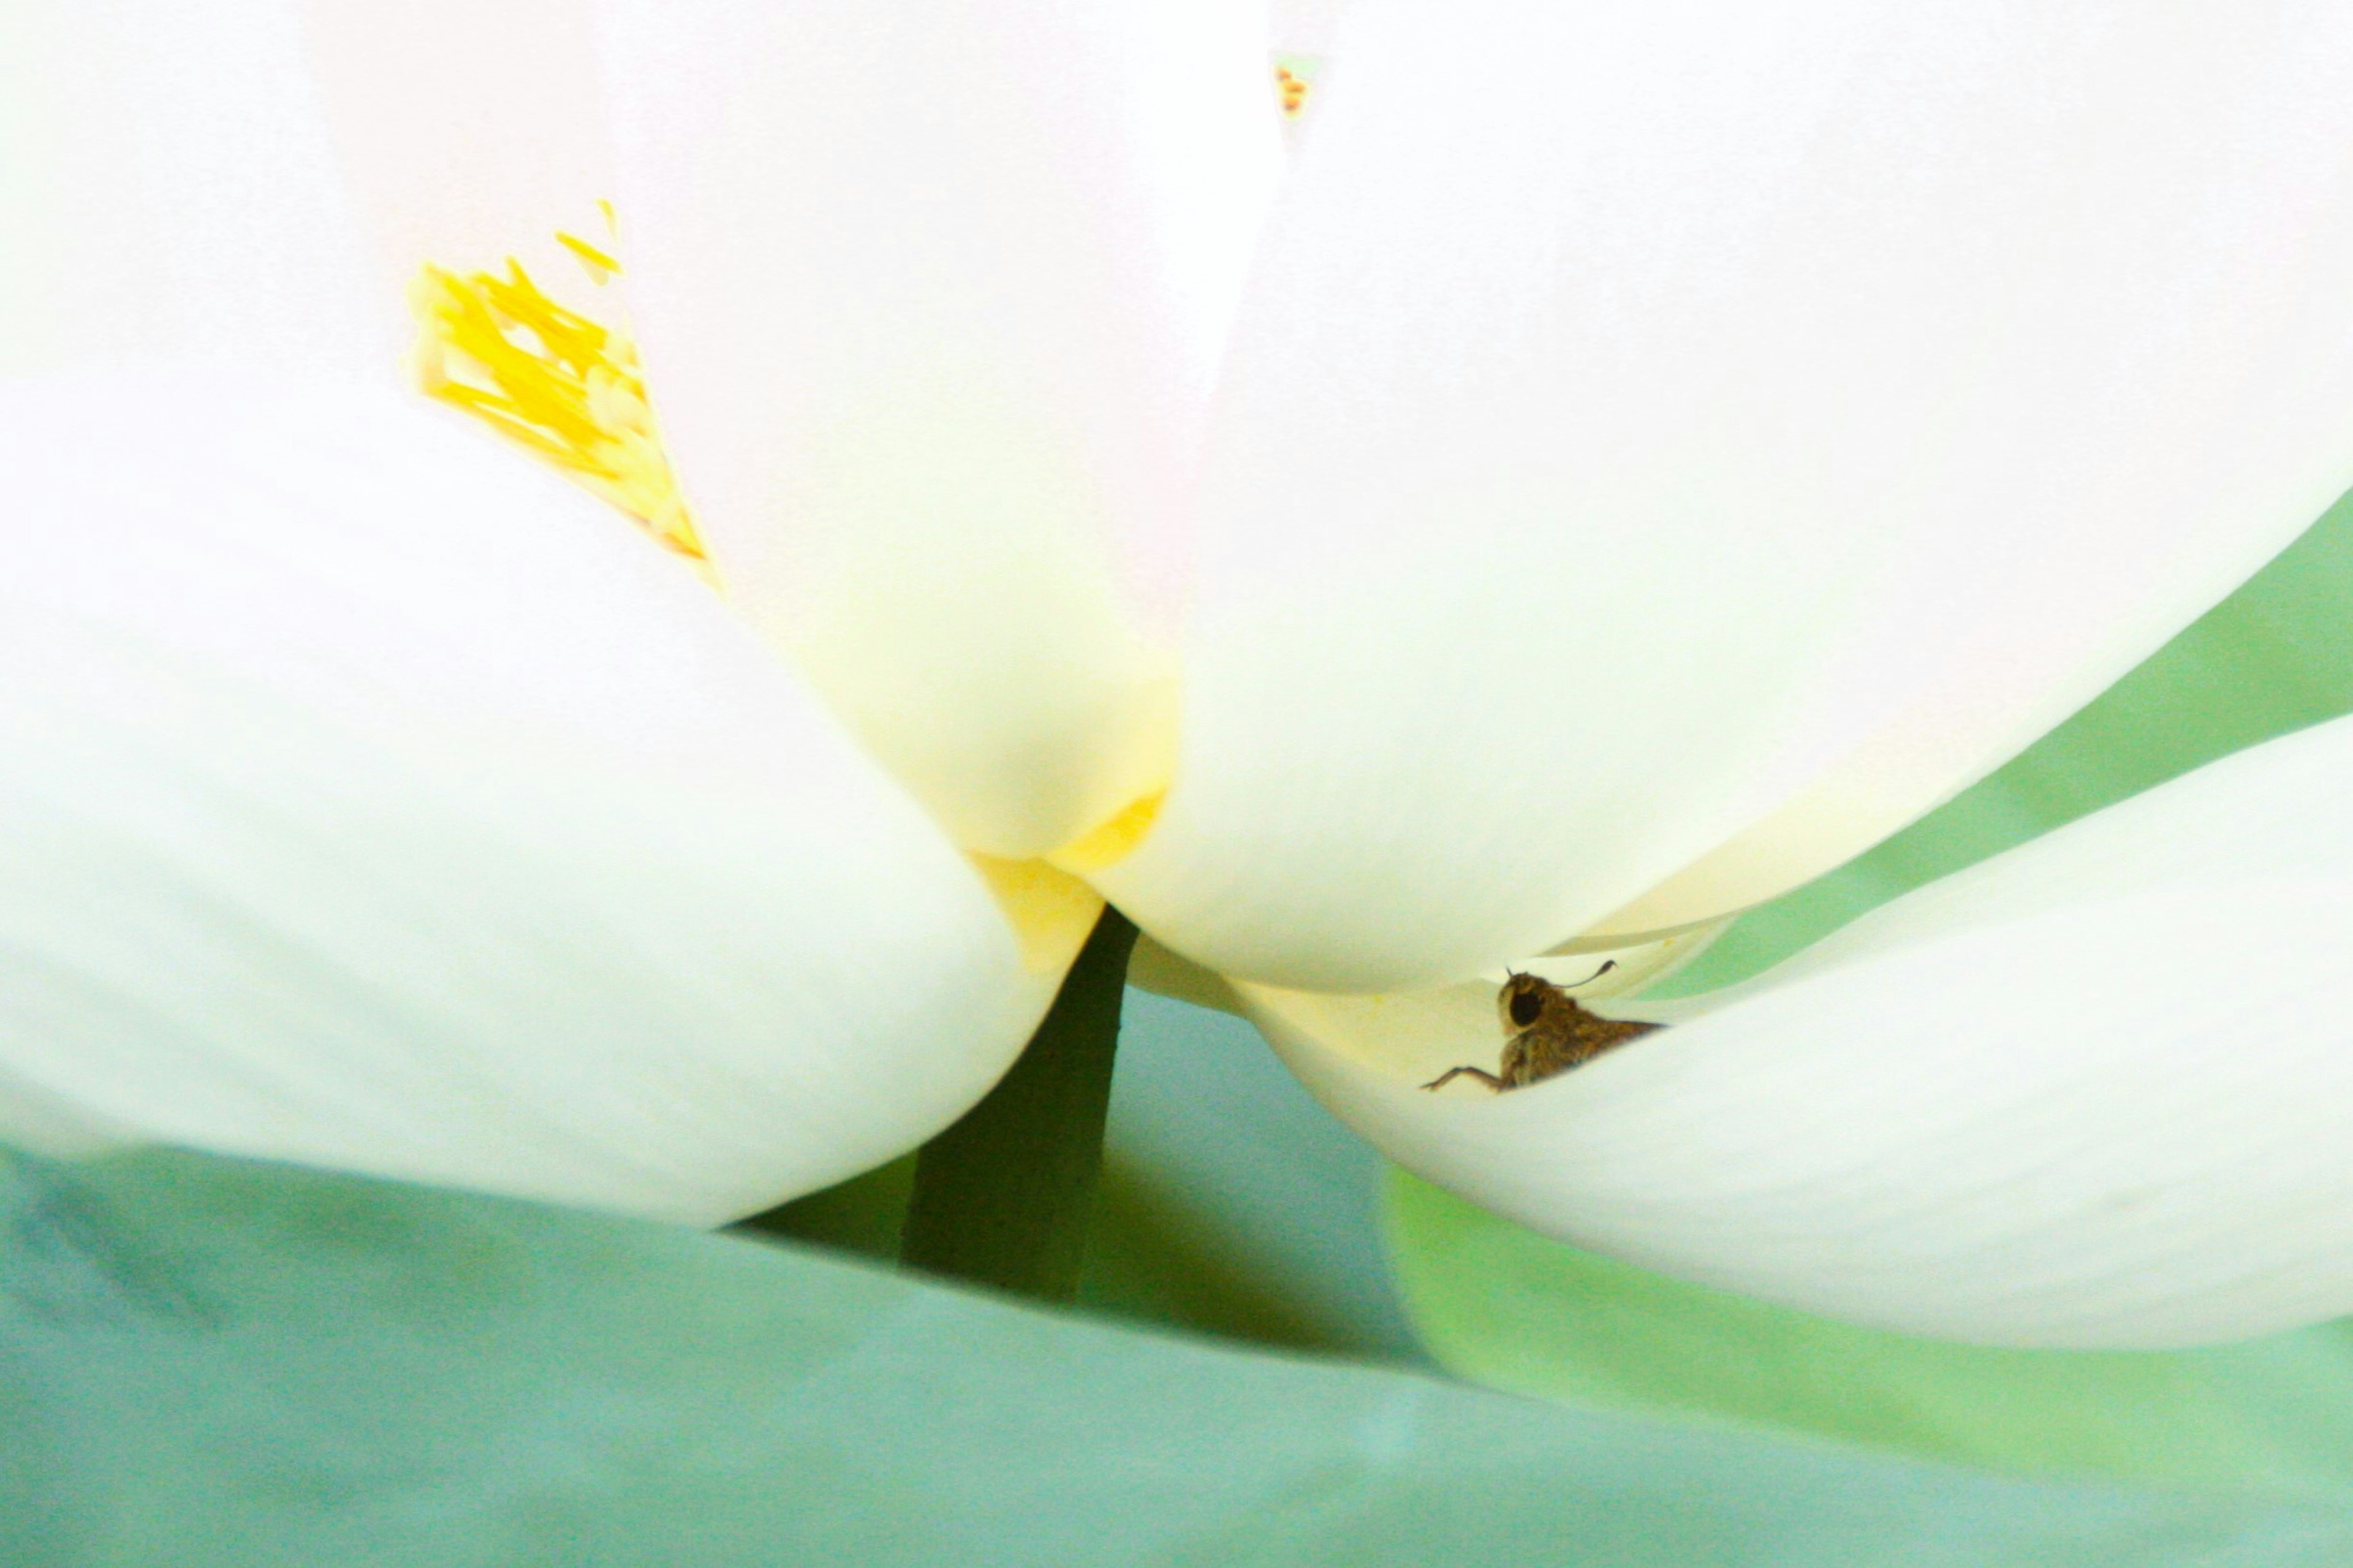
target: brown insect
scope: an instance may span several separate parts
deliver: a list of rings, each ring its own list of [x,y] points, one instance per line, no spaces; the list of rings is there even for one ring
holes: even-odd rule
[[[1606,1019],[1588,1011],[1562,987],[1534,974],[1513,972],[1498,994],[1498,1006],[1508,1037],[1501,1054],[1500,1075],[1472,1066],[1456,1066],[1422,1087],[1434,1091],[1461,1075],[1476,1078],[1499,1093],[1546,1079],[1580,1065],[1606,1050],[1663,1026],[1658,1024]],[[1615,968],[1615,960],[1606,962],[1584,984]]]

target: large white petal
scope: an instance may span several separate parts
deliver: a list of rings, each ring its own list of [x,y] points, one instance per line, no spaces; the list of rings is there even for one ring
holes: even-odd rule
[[[620,159],[623,224],[651,388],[706,539],[738,605],[794,657],[851,726],[969,847],[1013,856],[1050,849],[1165,784],[1175,744],[1170,626],[1186,575],[1188,525],[1206,402],[1281,153],[1262,16],[1246,0],[1162,0],[1111,6],[1060,0],[919,5],[883,0],[669,5],[620,0],[603,7]]]
[[[1356,6],[1351,0],[1272,0],[1269,6],[1271,37],[1281,51],[1324,61],[1339,47],[1345,31],[1344,19]]]
[[[340,373],[393,374],[401,297],[376,289],[363,218],[342,178],[321,96],[307,68],[297,0],[17,0],[0,17],[0,373],[164,351],[285,366],[328,366]]]
[[[1489,987],[1389,998],[1328,998],[1243,986],[1252,1015],[1322,1100],[1403,1163],[1541,1230],[1678,1274],[1872,1324],[1994,1343],[2156,1348],[2252,1335],[2353,1311],[2353,993],[2342,951],[2353,923],[2353,721],[2342,721],[2232,757],[1896,901],[1738,992],[1651,1012],[1691,1019],[1555,1080],[1488,1101],[1412,1087],[1454,1061],[1491,1064],[1500,1042]]]
[[[2082,700],[2316,517],[2353,479],[2353,343],[2343,305],[2353,262],[2353,11],[2297,5],[2070,5],[1613,0],[1595,5],[1367,6],[1318,88],[1317,118],[1243,311],[1214,453],[1199,606],[1187,638],[1183,762],[1157,826],[1134,856],[1093,879],[1166,943],[1210,966],[1295,986],[1369,990],[1451,978],[1575,935],[1790,800],[1852,791],[1864,842],[1968,779]],[[1649,926],[1708,916],[1858,847],[1830,832],[1748,880],[1691,889]]]
[[[69,1141],[97,1129],[657,1214],[716,1220],[835,1180],[919,1142],[983,1094],[1027,1038],[1086,926],[1085,910],[1023,949],[978,873],[691,574],[603,507],[486,437],[387,394],[166,374],[8,384],[0,395],[6,570],[0,600],[0,1120],[23,1137],[44,1101],[69,1111]]]
[[[576,0],[406,0],[396,5],[304,0],[303,40],[343,174],[374,241],[379,296],[397,307],[421,264],[495,270],[514,256],[549,293],[584,304],[594,298],[578,260],[554,238],[560,231],[609,247],[598,204],[614,195],[590,15]]]

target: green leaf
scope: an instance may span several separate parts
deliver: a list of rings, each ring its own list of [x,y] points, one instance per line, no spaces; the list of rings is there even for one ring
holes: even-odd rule
[[[1789,1431],[2025,1473],[2319,1496],[2353,1488],[2353,1331],[2339,1324],[2237,1345],[2172,1353],[2012,1351],[1936,1342],[1846,1324],[1678,1280],[1547,1240],[1398,1171],[1388,1196],[1400,1287],[1435,1355],[1456,1371],[1488,1385],[1541,1396]]]
[[[761,1564],[1407,1564],[2075,1565],[2328,1564],[2353,1556],[2353,1513],[2322,1503],[2034,1483],[1731,1432],[1522,1402],[1408,1373],[1297,1360],[1139,1333],[762,1242],[292,1169],[153,1151],[90,1165],[0,1161],[0,1560],[31,1568],[167,1563],[190,1568],[754,1568]]]
[[[1500,1388],[1792,1428],[1917,1453],[2054,1473],[2299,1489],[2353,1482],[2353,1331],[2337,1326],[2240,1347],[2168,1357],[1975,1351],[1857,1330],[1673,1281],[1555,1244],[1399,1174],[1388,1185],[1385,1212],[1392,1256],[1416,1330],[1445,1365]],[[1662,994],[1704,992],[1766,968],[1880,902],[2232,751],[2353,710],[2353,498],[2348,498],[2259,574],[2081,712],[1994,775],[1854,862],[1747,915]]]
[[[1094,1312],[1287,1348],[1429,1365],[1391,1292],[1378,1226],[1379,1157],[1314,1102],[1248,1024],[1231,1016],[1131,989],[1125,998],[1104,1157],[1077,1300]],[[895,1260],[916,1166],[912,1155],[743,1223],[753,1230]]]

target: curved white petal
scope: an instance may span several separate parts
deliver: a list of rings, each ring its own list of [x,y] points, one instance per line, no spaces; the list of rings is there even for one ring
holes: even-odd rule
[[[1290,985],[1366,990],[1439,981],[1574,936],[1820,781],[1895,800],[1862,830],[1882,833],[2053,721],[2307,523],[2353,479],[2353,342],[2341,327],[2353,257],[2353,13],[2291,5],[2083,6],[1615,0],[1573,6],[1366,7],[1319,89],[1318,116],[1242,313],[1214,451],[1199,605],[1187,634],[1183,763],[1156,827],[1134,856],[1093,880],[1165,942],[1208,966]],[[1681,924],[1748,895],[1718,888],[1644,925]]]
[[[2253,1335],[2353,1310],[2353,995],[2342,953],[2353,907],[2353,721],[2341,721],[2226,760],[1896,901],[1739,991],[1666,1007],[1663,1016],[1696,1016],[1557,1079],[1491,1100],[1413,1088],[1454,1061],[1491,1064],[1499,1043],[1489,987],[1384,998],[1331,998],[1242,986],[1251,1015],[1323,1100],[1402,1163],[1541,1230],[1672,1272],[1865,1323],[1992,1343],[2152,1349]]]
[[[360,214],[343,181],[320,93],[308,70],[297,0],[23,0],[0,18],[0,373],[165,352],[357,374],[393,375],[402,296],[378,290]]]
[[[923,6],[881,0],[677,6],[617,0],[603,7],[632,280],[649,383],[704,535],[738,605],[792,656],[857,732],[969,847],[1018,857],[1047,851],[1165,784],[1173,752],[1175,695],[1167,629],[1182,588],[1203,410],[1281,153],[1262,18],[1246,0],[1162,0],[1113,6],[1054,0]]]
[[[1960,561],[1921,557],[1911,591],[1892,595],[1878,616],[1883,636],[1942,660],[1938,672],[1894,694],[1889,717],[1771,813],[1584,932],[1587,942],[1622,940],[1723,916],[1777,896],[1852,858],[2003,764],[2112,684],[2263,565],[2302,528],[2292,494],[2301,485],[2315,494],[2336,481],[2324,473],[2309,481],[2295,478],[2274,505],[2253,497],[2241,510],[2172,515],[2170,530],[2126,516],[2079,532],[2072,559],[2055,559],[2048,540],[2038,569],[1967,585],[1976,599],[1966,616],[1936,616],[1932,606],[1967,579]],[[1981,549],[2010,552],[2019,547],[1988,528],[1978,540],[1949,541],[1962,556]],[[1844,659],[1854,679],[1882,653],[1878,642],[1864,639]],[[2287,471],[2241,475],[2253,488],[2268,488]]]
[[[614,514],[488,439],[396,398],[320,384],[153,376],[10,383],[0,393],[6,570],[0,591],[0,1073],[11,1105],[37,1096],[137,1135],[681,1217],[716,1220],[834,1181],[913,1145],[964,1110],[1001,1073],[1046,1007],[1075,937],[1024,957],[982,878],[691,574]]]
[[[375,245],[379,295],[397,308],[421,265],[430,262],[455,269],[500,269],[508,257],[520,258],[544,290],[579,305],[594,298],[580,261],[554,238],[562,231],[609,249],[598,203],[615,195],[589,13],[575,0],[405,0],[398,5],[355,5],[344,0],[305,0],[303,38],[308,65],[318,82],[338,161]]]

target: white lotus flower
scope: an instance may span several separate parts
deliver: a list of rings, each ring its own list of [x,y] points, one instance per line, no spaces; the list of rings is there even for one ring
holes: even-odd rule
[[[2353,1167],[2336,1121],[2353,1102],[2332,963],[2353,865],[2341,726],[2260,749],[1904,900],[1667,1034],[1503,1100],[1420,1093],[1435,1067],[1493,1058],[1502,966],[1608,951],[1639,981],[1730,914],[1834,866],[2008,759],[2245,577],[2352,483],[2353,17],[2309,8],[1676,4],[1351,9],[1287,144],[1267,78],[1273,37],[1243,0],[702,5],[64,5],[13,20],[0,90],[41,174],[4,186],[8,574],[2,580],[0,1124],[43,1142],[155,1136],[690,1217],[723,1218],[839,1178],[927,1137],[982,1093],[1026,1037],[1103,895],[1144,925],[1166,984],[1227,988],[1325,1101],[1401,1162],[1542,1228],[1691,1276],[1871,1322],[2002,1342],[2158,1345],[2250,1333],[2353,1308]],[[549,475],[383,387],[400,291],[421,264],[479,265],[615,198],[653,405],[725,599]]]

